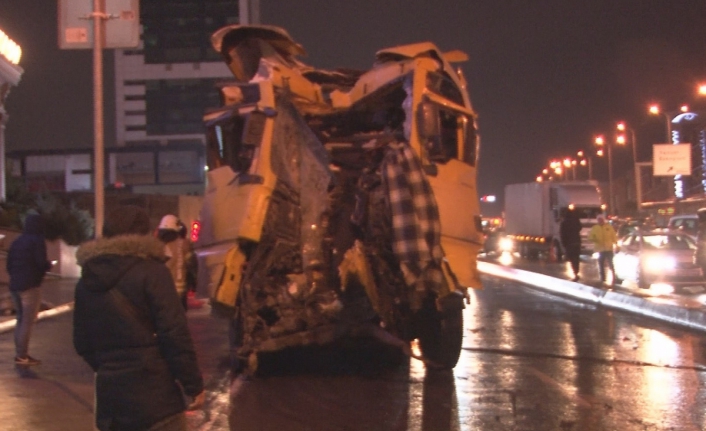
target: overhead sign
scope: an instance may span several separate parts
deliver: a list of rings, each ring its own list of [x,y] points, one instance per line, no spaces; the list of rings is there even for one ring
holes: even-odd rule
[[[58,41],[60,49],[89,49],[93,47],[93,0],[58,0]],[[104,33],[103,48],[136,48],[139,43],[139,0],[104,0]]]
[[[653,176],[660,176],[691,175],[691,143],[682,143],[677,145],[669,144],[657,144],[653,145]]]

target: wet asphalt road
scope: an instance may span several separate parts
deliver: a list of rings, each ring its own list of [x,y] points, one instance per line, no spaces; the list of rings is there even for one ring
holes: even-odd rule
[[[231,382],[227,366],[226,325],[210,317],[206,309],[189,310],[190,323],[209,390],[206,410],[188,415],[193,430],[285,431],[310,430],[573,430],[577,431],[620,430],[701,430],[706,428],[705,352],[704,334],[685,331],[650,319],[615,312],[551,296],[511,282],[484,277],[485,290],[473,292],[472,304],[465,310],[465,336],[462,357],[453,372],[430,372],[414,359],[397,366],[377,366],[396,358],[382,347],[311,353],[272,358],[262,363],[267,375],[251,378],[237,377]],[[30,352],[44,360],[44,364],[28,371],[15,368],[12,362],[12,333],[0,334],[0,418],[3,430],[92,430],[92,373],[73,352],[70,342],[71,313],[38,322]]]
[[[374,375],[293,375],[235,381],[232,388],[231,430],[242,430],[566,430],[702,430],[706,421],[704,381],[704,343],[701,336],[663,325],[651,320],[612,312],[561,299],[511,283],[485,278],[485,291],[474,292],[473,304],[466,310],[464,351],[454,372],[426,372],[418,362]]]

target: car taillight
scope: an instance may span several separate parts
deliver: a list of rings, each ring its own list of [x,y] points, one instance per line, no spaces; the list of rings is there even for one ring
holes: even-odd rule
[[[191,242],[195,242],[194,243],[198,241],[201,227],[201,224],[199,220],[196,220],[191,223],[191,235],[190,233]]]

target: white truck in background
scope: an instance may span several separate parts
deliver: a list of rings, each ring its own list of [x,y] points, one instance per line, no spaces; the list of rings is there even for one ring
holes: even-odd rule
[[[591,254],[593,249],[592,244],[588,242],[587,236],[592,226],[596,224],[597,215],[603,213],[606,208],[602,201],[598,183],[594,181],[579,181],[557,182],[549,181],[514,184],[506,185],[505,190],[505,235],[513,241],[513,249],[523,257],[536,258],[542,255],[560,260],[564,254],[560,239],[559,229],[562,218],[570,207],[577,212],[583,228],[581,232],[582,254]]]

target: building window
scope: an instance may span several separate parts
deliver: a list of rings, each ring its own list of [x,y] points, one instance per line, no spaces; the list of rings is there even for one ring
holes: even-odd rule
[[[168,8],[162,0],[141,0],[140,5],[140,18],[143,28],[142,38],[144,43],[145,64],[168,63],[186,63],[210,61],[220,61],[221,57],[212,47],[210,43],[210,35],[221,27],[238,22],[238,2],[231,0],[170,0]]]
[[[206,109],[218,106],[220,102],[215,79],[184,79],[180,80],[151,80],[146,83],[146,130],[148,135],[195,134],[204,134],[203,116]]]
[[[126,152],[124,153],[115,153],[110,155],[111,162],[113,161],[115,168],[116,181],[128,185],[155,184],[156,180],[155,175],[154,152]]]
[[[158,158],[159,180],[160,184],[177,183],[196,183],[202,181],[203,169],[201,165],[201,159],[196,151],[191,151],[185,150],[183,151],[159,151]]]

